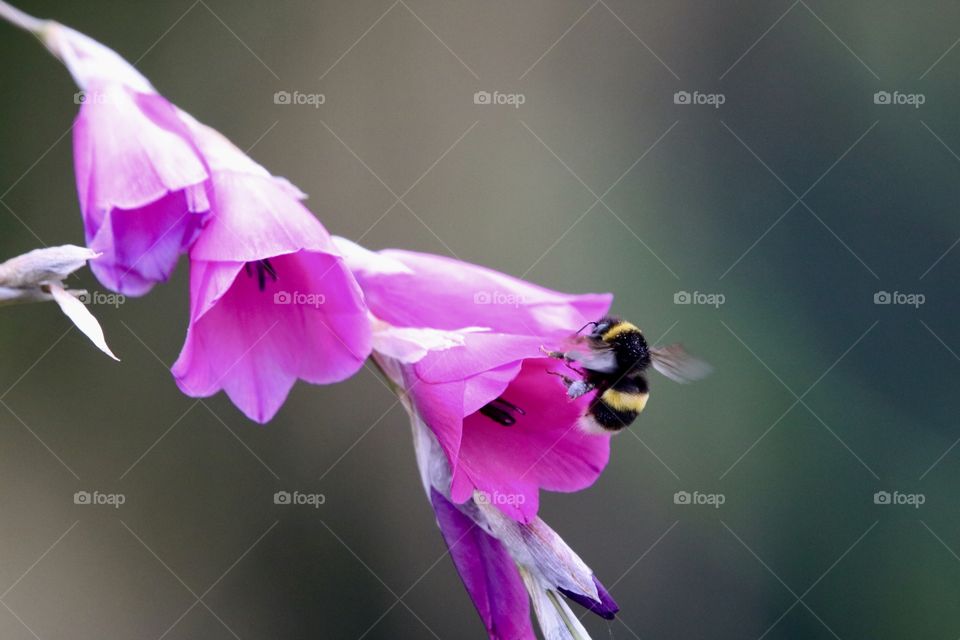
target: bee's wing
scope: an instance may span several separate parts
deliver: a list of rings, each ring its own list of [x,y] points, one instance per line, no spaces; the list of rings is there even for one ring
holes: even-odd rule
[[[712,372],[712,367],[706,362],[691,355],[678,343],[661,347],[654,347],[650,349],[652,367],[661,374],[679,383],[687,383],[704,378]]]
[[[617,367],[616,354],[610,346],[600,341],[578,336],[567,341],[564,346],[563,356],[569,361],[577,364],[586,369],[602,373],[607,373],[615,371]]]

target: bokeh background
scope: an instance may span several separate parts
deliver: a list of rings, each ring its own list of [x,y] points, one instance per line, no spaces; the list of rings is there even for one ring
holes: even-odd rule
[[[394,246],[458,256],[565,291],[615,291],[615,309],[664,342],[681,341],[717,367],[712,378],[685,388],[657,378],[649,407],[631,431],[615,438],[611,464],[595,486],[576,495],[545,495],[541,513],[595,569],[623,607],[618,622],[584,618],[598,638],[956,638],[960,633],[960,426],[956,411],[960,368],[958,205],[960,198],[960,5],[949,2],[739,2],[587,0],[497,1],[393,0],[355,2],[186,0],[165,2],[23,0],[24,10],[69,24],[110,45],[137,65],[169,99],[229,136],[257,160],[310,193],[309,205],[330,230],[374,248]],[[17,639],[184,638],[484,638],[482,626],[448,558],[419,485],[406,416],[370,370],[334,388],[297,385],[278,417],[266,427],[248,422],[221,394],[200,405],[179,393],[166,369],[180,350],[187,319],[187,268],[183,261],[172,281],[143,298],[93,308],[122,364],[98,354],[52,305],[17,306],[0,312],[0,637]],[[31,37],[1,24],[0,255],[9,257],[45,244],[82,243],[69,137],[76,89],[65,70]],[[276,490],[323,493],[320,509],[273,504]],[[124,494],[122,508],[74,505],[79,490]],[[475,104],[476,91],[523,94],[522,106]],[[277,91],[324,94],[322,106],[274,103]],[[722,507],[675,503],[677,491],[724,495]],[[882,291],[924,295],[919,306],[874,304]],[[875,103],[877,91],[923,96],[922,106]],[[874,503],[879,491],[922,497],[921,507]],[[678,91],[723,96],[723,105],[676,103]],[[84,270],[73,284],[97,291],[97,282]],[[695,303],[674,303],[682,291]]]

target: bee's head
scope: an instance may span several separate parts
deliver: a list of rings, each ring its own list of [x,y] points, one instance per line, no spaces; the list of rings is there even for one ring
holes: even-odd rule
[[[590,322],[579,330],[578,334],[583,332],[584,330],[589,329],[588,333],[585,334],[589,338],[597,340],[602,340],[602,336],[612,327],[621,322],[620,318],[609,316],[594,322]]]
[[[638,327],[615,316],[609,316],[603,318],[595,323],[591,323],[586,326],[593,327],[587,337],[609,343],[614,340],[618,336],[629,334],[642,340],[642,332]]]

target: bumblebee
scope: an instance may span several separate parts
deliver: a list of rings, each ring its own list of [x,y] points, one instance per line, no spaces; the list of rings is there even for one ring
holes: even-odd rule
[[[587,324],[576,335],[571,349],[564,351],[546,351],[547,355],[564,360],[570,369],[579,374],[578,380],[559,374],[568,390],[568,396],[573,399],[595,391],[596,393],[580,423],[580,428],[589,433],[615,433],[630,425],[645,408],[649,395],[649,388],[645,373],[650,367],[676,382],[685,383],[705,377],[712,370],[708,364],[690,355],[678,344],[661,347],[650,347],[639,327],[612,315]],[[589,333],[580,335],[587,327],[591,327]]]

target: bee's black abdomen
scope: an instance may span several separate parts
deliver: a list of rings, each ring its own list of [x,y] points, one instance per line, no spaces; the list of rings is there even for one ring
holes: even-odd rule
[[[611,388],[619,391],[636,394],[638,393],[643,394],[649,393],[649,384],[645,376],[641,374],[626,376],[622,376],[611,385]]]
[[[601,401],[597,401],[591,406],[589,411],[594,420],[602,427],[607,430],[618,431],[628,426],[637,418],[638,414],[636,411],[628,410],[617,410],[606,403]]]

